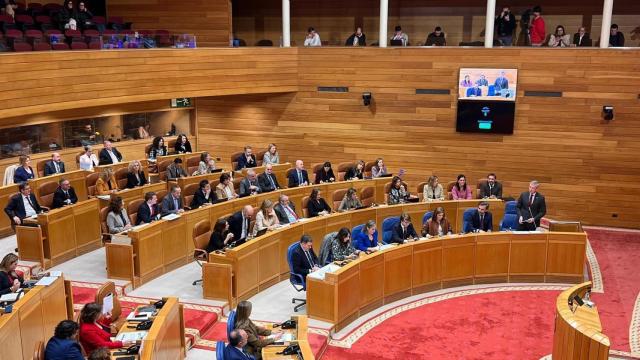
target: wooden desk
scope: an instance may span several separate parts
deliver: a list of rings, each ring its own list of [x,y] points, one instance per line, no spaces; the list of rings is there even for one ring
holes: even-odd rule
[[[99,216],[99,202],[96,198],[82,201],[75,204],[52,210],[38,215],[37,222],[41,228],[17,227],[17,240],[20,259],[39,262],[45,269],[101,247],[101,232]],[[40,237],[40,228],[42,232],[42,237]]]
[[[289,169],[294,167],[294,165],[288,163],[274,164],[272,165],[272,169],[281,188],[286,188],[288,183],[288,179],[286,173]],[[263,166],[252,168],[255,171],[257,175],[259,175],[265,172],[265,167]],[[245,168],[239,171],[235,172],[240,174],[233,176],[240,176],[245,177],[249,168]]]
[[[604,360],[609,358],[610,341],[608,337],[602,333],[602,328],[596,307],[590,308],[585,305],[579,307],[574,300],[573,305],[575,311],[574,313],[569,305],[570,299],[577,295],[583,298],[586,292],[591,290],[591,282],[584,282],[568,289],[562,292],[557,298],[554,337],[553,351],[552,355],[554,360],[580,360],[585,359]]]
[[[103,165],[95,166],[94,168],[94,172],[101,172],[106,168],[111,168],[115,174],[116,171],[122,168],[128,168],[131,162],[136,160],[132,160],[128,161],[123,161],[115,164]],[[140,159],[142,160],[138,160],[141,164],[141,169],[143,170],[147,168],[149,163],[147,159]],[[149,175],[145,170],[145,175]]]
[[[461,228],[461,214],[469,205],[478,204],[476,200],[415,203],[375,207],[310,219],[269,232],[236,248],[228,250],[223,254],[211,253],[209,257],[209,263],[203,265],[203,294],[204,298],[228,301],[232,306],[239,301],[247,299],[261,291],[289,277],[289,269],[286,257],[288,246],[299,240],[304,233],[312,236],[315,250],[319,251],[324,236],[343,227],[352,228],[372,219],[376,221],[379,233],[379,241],[382,241],[382,222],[388,217],[397,217],[405,210],[411,215],[413,224],[419,233],[422,226],[422,219],[425,212],[430,211],[439,206],[445,207],[450,220],[454,225],[454,230]],[[490,200],[492,213],[495,219],[502,219],[504,210],[504,203],[500,200]],[[351,182],[322,185],[321,187],[349,186]],[[491,248],[494,244],[490,242],[486,248]],[[284,191],[301,191],[297,188]],[[368,181],[359,181],[355,183],[365,183]],[[463,282],[471,283],[466,278]],[[546,250],[546,236],[544,244]],[[471,248],[475,250],[475,243]],[[305,192],[310,189],[304,188]]]
[[[67,297],[72,295],[65,292],[64,278],[60,277],[47,287],[38,286],[31,289],[19,300],[13,306],[13,312],[9,314],[1,314],[0,319],[0,343],[6,346],[0,346],[0,359],[25,360],[31,360],[37,343],[41,341],[45,344],[53,334],[56,325],[61,321],[67,319]]]
[[[333,273],[327,273],[323,280],[307,277],[307,314],[312,318],[333,323],[337,332],[359,317],[378,307],[406,297],[437,289],[480,283],[519,282],[565,282],[576,283],[582,280],[586,249],[586,233],[492,233],[456,235],[419,241],[396,246],[370,255],[364,255]]]
[[[156,192],[167,190],[167,183],[163,182],[158,182],[160,183],[149,184],[131,189],[126,189],[117,191],[116,194],[123,199],[125,209],[131,201],[144,198],[144,194],[151,191]],[[100,208],[108,206],[109,200],[100,199]]]
[[[296,321],[297,325],[295,329],[291,329],[283,330],[284,332],[293,334],[294,340],[290,343],[297,343],[300,347],[304,360],[314,360],[315,358],[308,342],[308,318],[304,315],[295,315],[290,318],[295,321]],[[288,355],[288,356],[276,354],[282,351],[288,344],[283,345],[272,345],[262,348],[262,358],[265,360],[290,359],[298,359],[298,357],[294,355]],[[277,332],[280,329],[276,329]]]

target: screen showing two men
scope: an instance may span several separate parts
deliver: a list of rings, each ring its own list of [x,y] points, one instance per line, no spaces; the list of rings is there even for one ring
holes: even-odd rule
[[[488,69],[466,68],[461,68],[459,79],[459,100],[490,100],[515,101],[516,96],[517,78],[517,69]]]

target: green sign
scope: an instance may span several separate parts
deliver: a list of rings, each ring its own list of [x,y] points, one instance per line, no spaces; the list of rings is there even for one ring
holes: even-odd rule
[[[177,98],[175,99],[171,99],[171,103],[170,104],[172,108],[179,108],[192,107],[192,99],[190,98]]]

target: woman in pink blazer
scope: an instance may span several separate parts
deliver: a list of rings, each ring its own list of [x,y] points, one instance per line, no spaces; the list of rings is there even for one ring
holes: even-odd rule
[[[465,176],[462,174],[458,175],[456,184],[453,187],[451,192],[453,200],[472,199],[472,192],[469,186],[467,185]]]

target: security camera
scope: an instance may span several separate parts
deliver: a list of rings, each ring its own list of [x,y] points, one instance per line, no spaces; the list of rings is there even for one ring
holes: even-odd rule
[[[371,92],[364,92],[362,96],[364,106],[369,106],[371,102],[372,96]]]
[[[612,106],[603,106],[602,113],[604,120],[609,121],[613,120],[614,116],[614,107]]]

